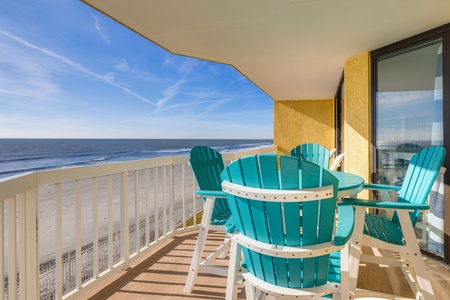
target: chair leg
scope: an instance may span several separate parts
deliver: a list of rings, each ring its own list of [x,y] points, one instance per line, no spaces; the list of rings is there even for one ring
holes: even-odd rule
[[[212,212],[214,206],[215,198],[207,198],[204,208],[202,219],[198,236],[193,256],[191,262],[185,287],[183,292],[191,293],[194,287],[194,282],[199,270],[200,265],[204,247],[206,242],[207,235],[209,230],[210,221]]]
[[[350,257],[349,256],[350,246],[348,242],[343,249],[342,249],[340,254],[341,282],[340,293],[339,298],[342,299],[346,299],[344,300],[350,299],[350,285],[349,270],[350,266],[349,261]],[[333,299],[335,298],[333,293]]]
[[[420,293],[420,287],[418,284],[417,279],[417,275],[414,270],[414,266],[412,264],[409,253],[408,253],[403,252],[399,253],[401,261],[401,269],[411,289],[416,296]],[[409,250],[406,245],[404,248],[406,248],[406,251],[410,251]]]
[[[403,233],[409,252],[414,271],[417,282],[420,288],[421,293],[424,299],[428,300],[435,299],[435,298],[430,278],[423,261],[422,257],[411,222],[411,220],[408,211],[397,211]],[[416,295],[416,299],[420,297],[420,295]]]
[[[353,233],[350,242],[350,248],[349,271],[349,282],[350,298],[353,299],[355,298],[359,268],[359,264],[362,250],[362,239],[364,227],[365,207],[357,206],[355,209],[355,223]]]
[[[222,259],[226,258],[231,244],[230,242],[230,238],[228,234],[227,233],[224,239],[223,245],[225,245],[227,246],[220,250],[221,252],[219,256],[218,257]]]
[[[256,299],[255,287],[252,285],[247,281],[245,283],[245,288],[246,298],[247,300],[252,299]]]
[[[231,248],[229,264],[228,273],[226,292],[226,300],[233,300],[237,299],[238,285],[237,280],[237,276],[240,271],[241,263],[241,245],[231,238]]]

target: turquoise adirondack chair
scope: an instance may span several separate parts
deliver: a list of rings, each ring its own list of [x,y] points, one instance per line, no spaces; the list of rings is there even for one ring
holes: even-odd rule
[[[312,163],[290,156],[280,156],[278,165],[277,155],[263,154],[241,158],[230,164],[222,173],[222,187],[227,196],[236,230],[229,230],[232,242],[231,247],[226,299],[236,299],[238,290],[238,281],[244,280],[247,299],[262,299],[269,295],[276,297],[309,298],[333,294],[333,298],[348,299],[348,271],[341,269],[341,283],[330,282],[327,278],[331,253],[344,249],[353,228],[353,210],[351,206],[343,207],[339,213],[345,213],[344,223],[339,223],[337,233],[333,237],[338,180],[327,171]],[[346,260],[341,262],[341,266],[348,266],[348,255],[340,255]],[[241,251],[245,262],[241,267]]]
[[[432,146],[417,153],[411,158],[403,183],[402,187],[376,184],[366,184],[365,188],[371,190],[381,190],[382,201],[375,201],[355,199],[347,199],[340,205],[353,205],[355,209],[355,226],[353,236],[351,240],[350,259],[350,286],[352,293],[356,290],[359,261],[397,266],[401,268],[411,288],[417,299],[435,299],[429,276],[425,267],[414,231],[421,210],[428,210],[429,206],[426,201],[435,180],[441,168],[446,152],[442,146]],[[362,246],[368,246],[381,249],[385,249],[399,254],[399,260],[377,256],[361,255]],[[371,208],[395,211],[390,214],[392,218],[383,215],[367,213],[367,208]],[[398,202],[390,202],[388,190],[399,192]]]
[[[227,276],[227,269],[213,264],[213,261],[218,257],[226,257],[230,242],[227,236],[223,244],[212,254],[202,261],[201,259],[209,230],[225,231],[225,225],[231,214],[225,195],[222,191],[220,174],[224,169],[224,165],[222,157],[220,153],[213,149],[205,146],[195,146],[190,151],[189,156],[189,160],[200,190],[196,192],[199,195],[203,196],[205,201],[202,219],[198,236],[186,283],[184,291],[190,293],[193,289],[198,272],[202,272],[224,276]]]
[[[307,161],[312,162],[322,167],[327,170],[329,170],[329,165],[331,156],[330,155],[330,151],[325,147],[319,144],[309,143],[298,145],[291,150],[289,155],[300,158]]]

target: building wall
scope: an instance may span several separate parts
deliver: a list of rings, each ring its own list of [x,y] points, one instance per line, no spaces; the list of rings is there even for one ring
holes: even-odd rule
[[[288,101],[274,101],[274,144],[278,146],[279,154],[288,154],[291,149],[299,144],[306,143],[319,143],[330,149],[334,148],[334,99],[328,99],[326,100],[310,100]]]
[[[343,125],[342,140],[342,150],[345,154],[344,165],[344,170],[361,176],[370,183],[370,154],[371,132],[370,89],[370,53],[363,53],[347,60],[344,67]],[[334,148],[334,99],[320,100],[274,101],[274,144],[278,146],[279,154],[288,154],[291,149],[300,143],[319,143],[330,149]],[[360,196],[368,196],[366,193]]]
[[[371,133],[370,70],[370,53],[364,53],[347,60],[344,67],[344,91],[343,120],[344,124],[343,133],[343,150],[345,157],[344,171],[356,174],[362,176],[366,182],[370,182],[370,153]]]

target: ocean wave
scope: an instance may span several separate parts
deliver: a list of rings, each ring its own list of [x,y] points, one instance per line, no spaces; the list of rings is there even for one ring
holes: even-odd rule
[[[136,160],[159,157],[170,156],[187,155],[191,148],[196,145],[206,145],[220,152],[227,153],[250,150],[272,145],[272,140],[211,140],[199,139],[191,140],[187,139],[169,140],[105,140],[101,139],[95,140],[69,140],[39,139],[33,140],[21,139],[1,140],[0,145],[4,149],[0,161],[0,178],[21,173],[62,168],[79,167],[104,163]]]
[[[243,151],[243,152],[246,151],[263,148],[268,146],[273,145],[270,143],[265,143],[261,144],[252,144],[242,145],[242,147],[233,147],[225,149],[218,152],[225,153],[231,153]]]
[[[190,150],[190,148],[185,148],[183,149],[163,149],[152,151],[148,151],[151,153],[178,153],[189,152]]]

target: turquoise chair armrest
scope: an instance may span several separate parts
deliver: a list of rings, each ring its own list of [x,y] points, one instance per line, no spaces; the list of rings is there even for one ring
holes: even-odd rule
[[[235,225],[233,216],[230,216],[225,225],[225,231],[228,233],[233,233],[235,230]]]
[[[350,238],[353,231],[354,223],[354,210],[352,206],[345,206],[338,204],[338,222],[336,234],[334,238],[334,245],[339,246],[343,245],[348,242]]]
[[[371,208],[388,209],[394,209],[415,210],[427,210],[430,208],[429,204],[415,204],[407,202],[399,202],[379,201],[365,200],[353,198],[345,198],[343,202],[339,205],[347,206],[346,205],[358,206],[362,206]]]
[[[396,186],[381,184],[364,184],[363,188],[369,190],[383,190],[400,191],[401,189],[401,187],[400,186]]]
[[[205,197],[211,197],[222,198],[226,198],[226,194],[222,191],[203,190],[198,190],[197,189],[196,194]]]

